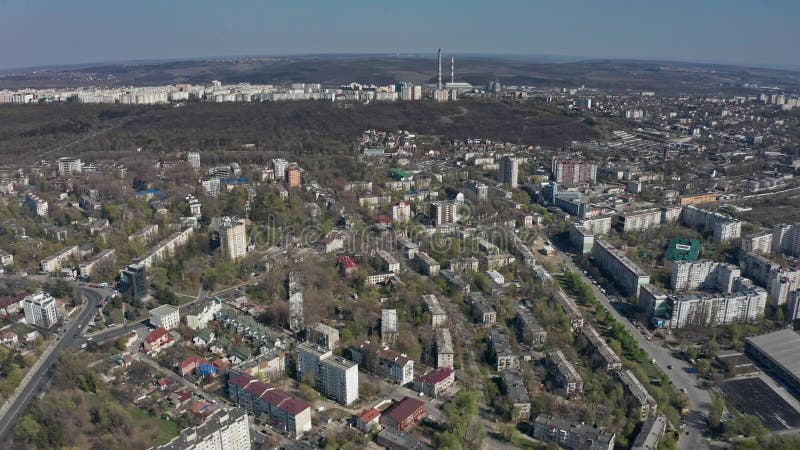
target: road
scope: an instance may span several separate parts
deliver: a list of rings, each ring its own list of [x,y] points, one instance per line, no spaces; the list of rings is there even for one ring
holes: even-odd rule
[[[74,345],[81,331],[88,323],[95,313],[98,302],[107,295],[103,290],[85,287],[78,288],[86,302],[86,306],[74,320],[68,326],[65,332],[59,337],[54,349],[45,359],[30,380],[22,389],[20,393],[7,410],[3,417],[0,417],[0,442],[9,442],[18,419],[24,412],[36,393],[40,392],[40,387],[46,379],[49,370],[58,359],[62,351]]]
[[[571,258],[559,250],[558,254],[566,266],[571,270],[582,277],[584,282],[591,287],[596,297],[605,307],[613,317],[627,329],[639,345],[668,377],[675,388],[685,390],[687,396],[689,413],[686,418],[687,428],[682,432],[679,442],[679,448],[686,449],[708,448],[701,443],[702,432],[705,428],[705,419],[710,413],[710,394],[705,390],[697,387],[699,381],[696,376],[685,371],[691,366],[685,361],[674,357],[671,350],[662,346],[660,341],[652,341],[645,338],[639,330],[626,318],[617,311],[609,300],[600,290],[574,263]]]

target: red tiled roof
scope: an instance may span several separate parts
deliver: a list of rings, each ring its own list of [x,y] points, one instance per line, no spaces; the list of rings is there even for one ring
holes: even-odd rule
[[[356,418],[359,421],[363,423],[368,423],[374,420],[380,416],[380,411],[374,408],[370,408],[362,411]]]
[[[443,381],[449,377],[453,371],[452,368],[445,367],[436,369],[418,378],[418,382],[419,381],[426,384],[436,384]]]
[[[242,388],[246,387],[250,382],[256,380],[255,378],[250,375],[246,373],[242,373],[235,377],[230,379],[230,383]]]
[[[207,360],[198,356],[191,356],[183,361],[179,364],[181,368],[184,368],[189,366],[192,365],[198,366],[202,364],[207,363]]]
[[[248,384],[244,389],[247,392],[256,397],[260,397],[265,391],[270,388],[265,384],[257,381]]]
[[[383,414],[391,418],[397,423],[401,423],[403,422],[424,406],[424,402],[414,398],[406,396],[392,407],[389,411]]]
[[[306,410],[310,408],[310,405],[306,402],[300,399],[294,397],[290,397],[281,402],[281,404],[277,406],[289,415],[296,416]]]
[[[289,395],[282,391],[271,387],[263,383],[259,383],[263,386],[268,388],[258,397],[262,400],[273,405],[279,406],[281,402],[291,397]]]
[[[351,257],[347,256],[340,256],[338,259],[339,264],[343,266],[343,267],[347,269],[351,268],[355,268],[358,266],[355,262]]]
[[[165,386],[170,383],[168,382],[170,381],[168,377],[164,377],[158,380],[158,384],[161,386]]]
[[[6,308],[21,301],[27,296],[27,292],[20,292],[15,295],[11,296],[4,296],[0,297],[0,308]]]
[[[168,334],[168,332],[165,328],[161,327],[160,327],[149,334],[146,338],[146,342],[151,343],[155,342],[159,339],[163,337]]]

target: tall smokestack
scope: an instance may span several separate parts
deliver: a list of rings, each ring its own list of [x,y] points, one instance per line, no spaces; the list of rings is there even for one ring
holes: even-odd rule
[[[451,83],[454,83],[454,57],[451,57]]]
[[[438,51],[438,79],[437,88],[438,90],[442,90],[442,65],[441,48],[439,48]]]

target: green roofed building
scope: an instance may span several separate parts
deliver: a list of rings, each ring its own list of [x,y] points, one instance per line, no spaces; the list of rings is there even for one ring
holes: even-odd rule
[[[400,181],[409,178],[409,174],[406,172],[400,169],[396,168],[391,168],[390,171],[391,176],[396,180]]]
[[[678,261],[682,260],[689,261],[694,261],[699,258],[700,248],[701,246],[699,241],[694,239],[677,238],[673,238],[670,242],[665,253],[665,259],[672,261]]]

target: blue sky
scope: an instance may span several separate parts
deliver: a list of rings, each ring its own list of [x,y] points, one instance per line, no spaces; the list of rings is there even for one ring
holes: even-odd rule
[[[186,59],[209,56],[276,55],[306,53],[357,53],[432,52],[440,46],[448,53],[508,53],[714,62],[759,65],[800,66],[798,47],[800,40],[800,0],[745,1],[741,0],[636,0],[560,0],[556,1],[494,0],[423,1],[347,0],[226,1],[186,0],[0,0],[0,68],[149,59]]]

